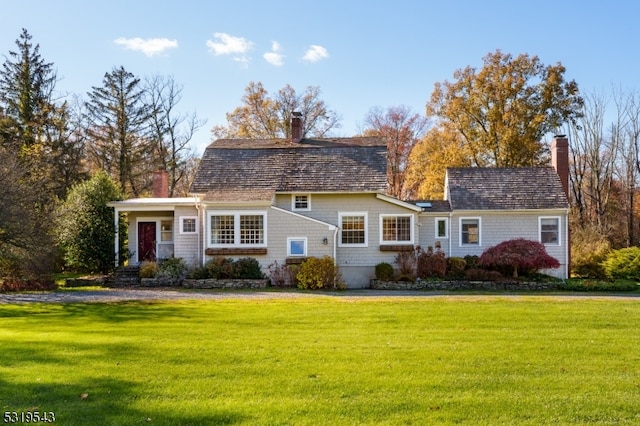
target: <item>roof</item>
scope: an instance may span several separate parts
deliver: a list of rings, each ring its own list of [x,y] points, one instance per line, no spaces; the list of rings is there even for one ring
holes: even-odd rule
[[[564,209],[569,207],[561,182],[554,168],[548,167],[520,167],[518,168],[453,168],[447,169],[447,192],[446,197],[454,210],[518,210],[541,209]]]
[[[412,200],[411,203],[421,208],[422,213],[446,213],[451,212],[451,208],[450,204],[448,200]]]
[[[191,188],[192,193],[201,194],[214,191],[231,190],[266,190],[284,192],[384,192],[386,188],[386,146],[383,140],[373,137],[355,137],[347,138],[303,139],[297,143],[282,139],[255,140],[237,139],[225,139],[214,142],[206,148]]]

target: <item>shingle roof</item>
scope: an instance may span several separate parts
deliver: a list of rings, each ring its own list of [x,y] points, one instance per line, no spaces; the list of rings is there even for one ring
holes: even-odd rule
[[[386,191],[386,145],[381,139],[369,137],[355,137],[357,138],[305,139],[296,144],[284,139],[259,140],[227,139],[216,141],[208,146],[202,158],[191,189],[192,193],[204,193],[223,190],[268,190],[284,192],[321,191],[352,192],[371,192]]]
[[[448,200],[413,200],[409,202],[418,206],[421,207],[423,212],[428,213],[443,213],[450,212],[451,208],[450,204]]]
[[[514,210],[566,208],[570,207],[556,171],[550,167],[523,167],[519,168],[453,168],[447,169],[448,198],[453,210]]]

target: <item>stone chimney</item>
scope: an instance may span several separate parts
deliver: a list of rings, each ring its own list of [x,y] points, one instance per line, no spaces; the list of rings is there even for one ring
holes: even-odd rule
[[[567,199],[569,199],[569,149],[568,140],[565,135],[556,135],[551,144],[551,162],[559,177],[563,187]]]
[[[301,116],[303,115],[299,112],[292,112],[291,125],[291,139],[292,143],[299,143],[302,139],[302,121]]]
[[[164,170],[157,170],[153,172],[153,198],[169,198],[169,177],[168,173]]]

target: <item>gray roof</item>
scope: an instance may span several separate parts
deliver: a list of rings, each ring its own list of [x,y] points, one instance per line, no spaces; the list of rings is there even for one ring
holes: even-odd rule
[[[568,208],[568,202],[559,178],[555,170],[550,167],[522,167],[518,168],[453,168],[447,169],[448,198],[453,210],[515,210]]]
[[[225,139],[216,141],[208,146],[202,158],[191,189],[191,193],[203,194],[216,191],[239,190],[266,190],[282,192],[384,192],[386,188],[386,145],[381,139],[370,137],[353,137],[355,138],[305,139],[296,144],[284,139],[261,140]]]

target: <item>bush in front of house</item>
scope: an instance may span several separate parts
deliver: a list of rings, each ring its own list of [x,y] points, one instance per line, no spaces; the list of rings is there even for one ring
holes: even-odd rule
[[[602,266],[606,275],[610,279],[622,279],[640,281],[640,247],[628,247],[610,252],[602,263]]]
[[[518,238],[519,239],[508,240],[489,248],[483,252],[478,261],[479,266],[500,269],[508,269],[512,274],[513,278],[518,278],[519,272],[532,273],[540,269],[557,268],[560,266],[558,260],[548,255],[543,244],[539,242]]]
[[[447,259],[447,274],[449,278],[459,279],[464,277],[467,263],[464,258],[458,257],[451,257]]]
[[[446,275],[447,267],[447,262],[445,254],[440,248],[433,249],[430,245],[425,252],[419,247],[417,248],[416,265],[417,276],[420,278],[442,278]]]
[[[296,276],[298,283],[298,288],[303,289],[338,290],[347,288],[343,281],[338,267],[330,256],[323,256],[322,258],[312,257],[305,260],[301,265]]]
[[[158,271],[158,267],[156,263],[156,262],[149,261],[145,261],[140,264],[139,269],[139,274],[140,278],[155,278]]]
[[[172,258],[165,259],[160,262],[155,277],[160,278],[164,278],[168,279],[179,280],[185,278],[188,268],[186,263],[183,258],[170,257]]]
[[[272,286],[281,287],[293,287],[297,286],[296,274],[298,273],[299,265],[294,265],[280,264],[275,260],[273,263],[268,266],[268,273],[270,281]]]
[[[640,287],[634,280],[620,279],[611,281],[599,279],[581,278],[570,278],[562,285],[558,287],[560,290],[577,291],[584,291],[621,292],[637,291]]]
[[[187,274],[187,278],[192,279],[261,279],[266,278],[261,269],[259,262],[254,258],[244,258],[236,260],[230,258],[218,257],[208,260],[203,267],[193,269]]]
[[[377,280],[384,281],[392,281],[394,277],[394,269],[392,265],[386,262],[380,262],[375,267],[375,276]]]
[[[597,279],[603,279],[607,277],[602,264],[606,260],[607,256],[611,251],[611,245],[604,234],[594,226],[585,225],[587,226],[577,226],[572,230],[571,247],[571,275],[575,277]]]

